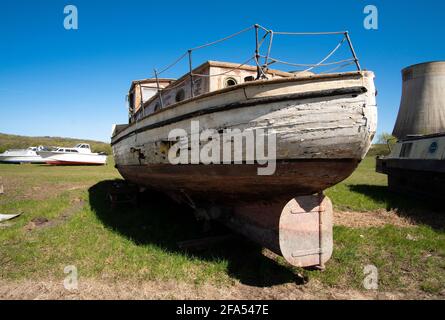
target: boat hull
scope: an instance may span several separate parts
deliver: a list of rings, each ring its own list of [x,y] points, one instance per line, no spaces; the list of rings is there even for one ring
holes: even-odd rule
[[[70,153],[63,153],[48,151],[43,151],[39,152],[40,157],[41,156],[45,163],[52,165],[105,165],[107,157],[106,155],[90,154],[84,154],[80,153],[76,154]]]
[[[45,163],[45,161],[39,156],[0,156],[0,162],[9,163]]]
[[[132,182],[150,189],[162,191],[183,202],[193,201],[196,206],[208,207],[213,205],[226,206],[233,206],[243,203],[253,202],[258,200],[265,201],[287,201],[296,196],[315,194],[340,182],[351,174],[358,165],[359,160],[343,159],[306,159],[293,161],[279,161],[276,166],[276,171],[274,175],[257,175],[258,166],[246,164],[232,165],[168,165],[164,164],[152,165],[117,165],[116,167],[125,179]]]
[[[168,107],[126,128],[113,136],[112,141],[113,153],[116,165],[163,164],[170,164],[168,157],[169,135],[173,130],[180,129],[186,132],[190,142],[192,133],[193,121],[198,123],[201,131],[209,129],[219,132],[238,129],[244,133],[265,130],[267,138],[273,133],[276,137],[276,160],[322,159],[352,159],[361,160],[368,151],[375,133],[377,113],[375,98],[375,91],[372,74],[351,73],[343,77],[307,81],[314,82],[313,88],[299,79],[283,83],[276,81],[264,82],[251,87],[235,88],[215,96],[198,98],[182,105]],[[246,150],[242,149],[242,160],[247,160]]]
[[[44,163],[51,165],[103,165],[104,163],[85,162],[73,161],[66,161],[50,160],[52,161],[47,161]]]

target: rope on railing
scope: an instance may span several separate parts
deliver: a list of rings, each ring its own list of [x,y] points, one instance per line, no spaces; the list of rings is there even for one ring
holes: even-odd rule
[[[156,73],[159,75],[163,73],[171,68],[181,61],[182,59],[186,57],[188,53],[186,51],[184,54],[179,57],[179,58],[169,65],[160,71]]]
[[[218,40],[201,45],[188,50],[184,53],[172,63],[157,73],[158,76],[173,67],[188,55],[189,57],[189,64],[191,65],[191,52],[223,42],[239,35],[253,29],[262,29],[265,33],[259,42],[257,38],[257,47],[260,48],[269,35],[269,42],[266,56],[260,55],[257,56],[265,59],[263,66],[261,68],[267,67],[273,63],[281,63],[287,65],[301,67],[309,67],[309,70],[302,70],[305,71],[309,71],[316,67],[332,65],[354,60],[356,64],[359,70],[360,70],[357,58],[347,31],[325,32],[289,32],[273,31],[260,25],[256,24]],[[288,62],[270,57],[270,56],[274,35],[303,35],[301,36],[310,35],[338,35],[340,34],[346,35],[342,39],[337,47],[332,51],[323,60],[316,64],[301,64]],[[323,63],[328,59],[336,52],[341,45],[347,40],[354,58],[330,63]],[[235,69],[232,69],[227,72],[213,75],[193,74],[192,70],[189,71],[192,77],[194,75],[204,77],[223,75]],[[238,68],[243,66],[253,59],[249,59],[247,62],[240,64]],[[259,61],[255,61],[255,65],[259,66]],[[270,63],[269,60],[273,60]],[[263,76],[264,72],[262,72]]]
[[[302,64],[292,63],[281,60],[271,57],[268,59],[272,61],[266,65],[268,66],[274,63],[276,63],[283,64],[296,67],[313,67],[320,66],[320,67],[324,66],[328,66],[340,64],[342,63],[351,61],[354,62],[354,60],[353,58],[331,62],[319,64]],[[265,58],[267,56],[261,56],[261,57]]]
[[[339,49],[346,39],[344,36],[343,38],[338,44],[327,56],[314,66],[310,67],[305,70],[301,71],[302,72],[307,72],[314,69],[322,64],[327,60]]]
[[[251,61],[255,59],[255,57],[250,57],[250,58],[241,64],[227,71],[217,74],[208,75],[204,74],[200,74],[192,73],[193,76],[204,77],[210,77],[224,75],[238,69],[243,66],[247,64]]]
[[[195,47],[189,50],[191,50],[192,51],[204,48],[221,42],[225,41],[234,37],[250,30],[254,28],[256,26],[251,26],[249,27],[244,29],[240,31],[223,38],[220,39],[203,45]]]
[[[258,24],[255,24],[223,38],[189,49],[169,65],[159,71],[154,70],[154,74],[150,77],[155,77],[157,85],[159,98],[161,105],[163,105],[162,96],[161,92],[171,90],[180,86],[187,80],[185,79],[178,83],[161,88],[159,82],[159,76],[176,65],[188,55],[191,96],[192,98],[194,94],[193,86],[194,82],[193,76],[202,77],[211,77],[224,75],[238,69],[254,60],[257,70],[257,79],[263,78],[267,78],[266,74],[268,68],[271,64],[276,63],[299,67],[307,67],[307,69],[295,73],[307,72],[315,68],[334,65],[340,65],[333,69],[320,73],[325,73],[351,65],[355,63],[358,70],[361,70],[360,64],[351,41],[348,31],[324,32],[288,32],[274,31],[266,28]],[[192,56],[193,51],[202,49],[228,40],[244,33],[255,28],[256,46],[255,55],[236,67],[222,73],[210,75],[200,74],[193,73]],[[322,35],[339,35],[341,34],[345,35],[334,49],[324,58],[316,64],[305,64],[288,62],[271,57],[272,46],[275,35],[311,36]],[[326,62],[341,46],[347,40],[353,58],[332,62]],[[260,48],[269,36],[269,41],[266,55],[260,55]],[[259,30],[264,31],[264,35],[259,39]],[[264,63],[261,67],[259,59],[264,57]],[[141,92],[141,100],[144,99]]]
[[[279,63],[292,66],[301,67],[308,67],[307,69],[297,72],[298,75],[298,73],[307,72],[317,67],[338,64],[348,61],[355,61],[354,59],[350,59],[339,61],[329,63],[325,63],[342,45],[347,39],[344,36],[342,39],[332,51],[324,58],[321,61],[316,64],[300,64],[292,63],[280,60],[271,57],[267,58],[273,61],[272,62],[266,64],[266,67],[273,63]]]
[[[275,32],[276,35],[335,35],[344,34],[347,32],[345,31],[339,31],[337,32]]]
[[[342,65],[335,67],[324,72],[320,72],[320,74],[324,74],[341,69],[350,65],[353,65],[355,63],[353,59],[352,60],[351,58],[349,63],[346,63]],[[347,61],[346,59],[345,61]]]

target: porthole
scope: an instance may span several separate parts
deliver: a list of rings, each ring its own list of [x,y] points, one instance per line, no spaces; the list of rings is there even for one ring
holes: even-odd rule
[[[178,102],[183,101],[185,98],[185,94],[184,89],[180,89],[176,92],[175,101]]]
[[[437,142],[432,142],[430,146],[429,147],[429,153],[433,154],[437,151],[438,147],[438,146]]]
[[[229,77],[225,79],[225,87],[229,87],[232,86],[239,84],[238,83],[236,79],[232,77]]]
[[[256,79],[252,76],[248,76],[244,78],[244,81],[247,82],[253,81]]]

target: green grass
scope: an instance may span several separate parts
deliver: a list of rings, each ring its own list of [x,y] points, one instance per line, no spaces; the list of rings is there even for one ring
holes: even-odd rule
[[[111,210],[105,194],[111,181],[120,177],[111,163],[101,167],[52,167],[44,165],[12,165],[0,164],[0,179],[4,186],[5,194],[0,196],[0,213],[24,212],[22,216],[12,221],[12,226],[0,228],[0,279],[11,279],[64,278],[63,268],[68,265],[74,265],[78,268],[80,277],[116,280],[177,280],[196,284],[209,283],[217,285],[229,285],[236,281],[257,286],[267,286],[301,280],[296,274],[301,273],[310,281],[315,279],[329,287],[363,289],[363,267],[369,264],[375,265],[379,272],[379,290],[421,290],[425,292],[436,294],[444,289],[445,277],[445,235],[443,230],[425,223],[410,227],[399,227],[388,225],[384,227],[354,228],[339,226],[334,227],[334,253],[324,272],[303,270],[290,267],[279,258],[275,261],[265,257],[259,247],[243,240],[198,253],[185,253],[177,248],[176,242],[201,237],[200,230],[189,209],[176,205],[162,195],[147,195],[140,207]],[[386,176],[375,173],[373,158],[366,158],[350,178],[327,191],[337,209],[360,211],[379,210],[389,208],[420,206],[421,202],[389,194],[386,190]],[[44,217],[51,221],[63,221],[51,226],[29,230],[30,221],[38,217]],[[85,204],[69,217],[62,219],[63,213],[81,199]]]
[[[431,293],[437,293],[444,289],[445,277],[445,237],[443,232],[436,231],[427,226],[422,226],[410,228],[400,228],[390,225],[380,228],[375,227],[356,229],[339,226],[334,228],[334,240],[335,250],[327,269],[323,273],[311,272],[310,275],[331,286],[350,287],[357,289],[363,289],[364,272],[363,268],[367,265],[373,265],[377,267],[379,280],[379,289],[384,290],[402,291],[412,289],[419,289]]]
[[[375,195],[381,191],[386,194],[388,194],[386,191],[387,179],[386,175],[380,174],[375,172],[375,159],[371,157],[366,157],[362,162],[357,170],[347,179],[342,183],[336,185],[325,192],[331,199],[337,209],[343,210],[366,211],[374,210],[387,207],[387,199]]]
[[[387,189],[387,177],[386,175],[375,172],[375,158],[371,157],[366,157],[359,166],[357,170],[346,180],[326,190],[325,194],[330,197],[336,209],[344,211],[374,211],[383,209],[388,211],[393,210],[397,210],[402,213],[410,214],[416,211],[436,211],[441,209],[437,202],[431,201],[427,201],[413,197],[409,197],[405,195],[390,193]]]

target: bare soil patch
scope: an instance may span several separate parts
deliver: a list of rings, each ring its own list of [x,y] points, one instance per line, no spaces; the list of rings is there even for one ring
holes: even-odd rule
[[[361,291],[347,289],[327,288],[316,282],[305,285],[297,285],[292,283],[262,288],[236,283],[230,286],[199,285],[170,281],[163,282],[155,281],[138,282],[122,281],[101,281],[89,279],[79,279],[78,289],[69,291],[63,287],[63,280],[58,281],[54,280],[38,281],[25,280],[21,281],[10,281],[0,280],[0,299],[135,299],[246,299],[256,299],[263,300],[276,299],[297,300],[320,299],[382,299],[386,300],[399,299],[445,299],[443,295],[434,296],[423,292],[412,291],[408,292],[395,292]]]
[[[334,211],[334,224],[347,227],[356,228],[382,227],[389,224],[399,227],[412,227],[417,225],[413,222],[411,218],[401,215],[394,211],[387,211],[382,209],[377,211],[358,212],[340,211]]]
[[[44,217],[38,217],[34,218],[24,227],[26,231],[31,231],[35,229],[43,228],[47,227],[51,227],[62,224],[68,220],[74,214],[82,209],[84,205],[84,201],[80,199],[76,198],[71,201],[71,206],[62,212],[56,219],[50,220]]]

